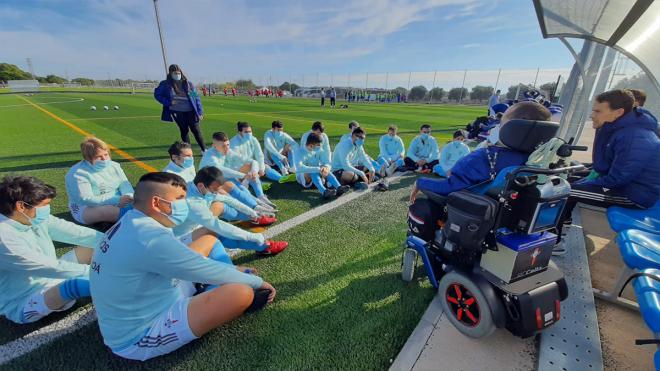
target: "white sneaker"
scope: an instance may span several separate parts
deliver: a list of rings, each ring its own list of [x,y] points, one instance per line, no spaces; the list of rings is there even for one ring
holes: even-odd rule
[[[270,201],[266,195],[263,195],[257,198],[258,202],[261,201],[262,203],[263,204],[272,208],[272,209],[276,209],[276,205]]]
[[[393,175],[398,167],[396,163],[397,162],[392,162],[386,170],[386,174],[388,177]]]
[[[279,211],[267,205],[260,203],[262,201],[258,201],[258,205],[254,208],[254,210],[261,214],[267,215],[272,214],[274,217],[274,214]]]
[[[561,256],[565,255],[567,251],[566,250],[565,241],[562,240],[562,241],[554,246],[552,252],[552,256]]]

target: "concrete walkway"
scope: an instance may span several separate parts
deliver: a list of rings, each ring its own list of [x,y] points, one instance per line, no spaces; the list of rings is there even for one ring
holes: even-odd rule
[[[508,331],[499,329],[490,336],[484,339],[472,339],[461,334],[448,320],[444,315],[437,294],[391,367],[390,371],[459,370],[535,370],[537,359],[534,338],[522,339],[513,336]]]

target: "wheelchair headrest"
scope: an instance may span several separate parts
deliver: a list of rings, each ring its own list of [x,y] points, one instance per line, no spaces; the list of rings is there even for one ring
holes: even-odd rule
[[[531,153],[535,150],[537,146],[555,137],[559,128],[559,124],[555,122],[514,119],[507,122],[500,127],[499,140],[508,147],[526,153]]]

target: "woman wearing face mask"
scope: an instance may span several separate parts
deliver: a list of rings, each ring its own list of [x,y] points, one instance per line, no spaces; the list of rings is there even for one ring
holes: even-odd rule
[[[69,208],[74,219],[81,224],[93,224],[101,222],[107,222],[114,223],[126,212],[132,208],[134,190],[119,164],[110,159],[110,153],[106,144],[98,138],[88,137],[81,144],[81,149],[83,160],[74,165],[66,174],[65,183],[69,201]]]
[[[170,146],[168,150],[171,162],[162,170],[165,172],[173,173],[179,175],[187,182],[192,182],[196,174],[194,162],[193,152],[189,143],[177,141]]]
[[[159,86],[154,91],[154,96],[157,101],[163,105],[161,120],[170,122],[175,121],[180,130],[182,140],[187,143],[190,143],[189,132],[192,132],[202,152],[206,150],[204,141],[200,127],[200,122],[203,118],[203,110],[201,100],[194,86],[186,77],[178,65],[174,64],[169,66],[169,73],[166,79],[160,82]]]
[[[50,202],[56,195],[55,188],[42,182],[36,178],[24,176],[8,176],[0,181],[0,293],[0,313],[13,322],[21,324],[34,322],[55,311],[62,311],[71,307],[76,299],[90,295],[89,282],[89,265],[94,247],[99,245],[104,235],[100,232],[60,219],[50,214]],[[53,241],[75,244],[88,247],[77,247],[57,259]]]

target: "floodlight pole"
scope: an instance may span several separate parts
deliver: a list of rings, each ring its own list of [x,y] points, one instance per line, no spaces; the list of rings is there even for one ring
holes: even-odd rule
[[[158,4],[158,0],[153,0],[154,6],[157,25],[159,36],[162,54],[164,66],[166,74],[168,74],[168,66],[166,57],[166,53],[161,26]]]
[[[501,67],[498,71],[498,73],[495,86],[493,93],[494,93],[498,90],[497,89],[499,82],[501,71]]]
[[[533,87],[536,88],[536,86],[537,82],[540,69],[540,67],[538,67],[536,73],[535,79],[534,82]]]
[[[463,93],[464,89],[467,72],[467,68],[464,73],[463,81],[462,84],[460,92],[460,95],[458,103],[459,105],[462,101]]]

